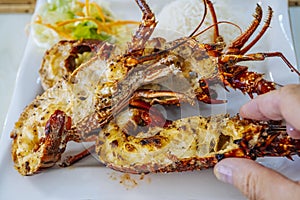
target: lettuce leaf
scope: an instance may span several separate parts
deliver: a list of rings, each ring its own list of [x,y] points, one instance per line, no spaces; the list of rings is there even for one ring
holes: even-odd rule
[[[49,0],[46,4],[42,6],[33,19],[33,24],[32,28],[33,34],[34,39],[39,46],[43,47],[48,48],[60,40],[65,39],[94,39],[114,41],[111,39],[115,38],[109,33],[107,33],[103,30],[99,31],[96,23],[91,20],[75,20],[86,17],[87,13],[85,5],[82,1],[70,0]],[[102,11],[102,15],[99,14],[99,11],[95,5],[92,2],[89,7],[89,14],[88,18],[92,18],[102,23],[104,14],[106,22],[112,21],[110,20],[113,19],[112,13],[107,9],[103,7],[98,4]],[[74,20],[74,22],[67,23],[62,26],[58,26],[59,23],[64,22],[71,21]],[[115,32],[115,28],[114,31],[112,29],[111,32]],[[68,35],[68,38],[63,36]]]

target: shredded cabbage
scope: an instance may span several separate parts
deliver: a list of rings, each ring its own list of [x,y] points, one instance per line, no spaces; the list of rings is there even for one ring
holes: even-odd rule
[[[76,39],[92,39],[107,40],[111,42],[114,42],[118,33],[118,28],[123,25],[130,24],[135,24],[138,22],[132,21],[118,21],[114,19],[112,12],[99,3],[95,0],[91,2],[87,0],[85,2],[73,0],[49,0],[46,4],[41,7],[33,17],[32,26],[32,31],[33,37],[38,46],[48,48],[60,40],[65,39],[71,40]]]

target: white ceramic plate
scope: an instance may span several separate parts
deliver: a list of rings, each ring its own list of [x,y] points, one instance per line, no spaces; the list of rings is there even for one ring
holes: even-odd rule
[[[23,109],[41,90],[38,75],[38,69],[40,65],[43,53],[34,43],[30,36],[17,77],[16,86],[5,124],[0,145],[0,199],[114,199],[181,199],[245,199],[238,191],[231,186],[217,181],[211,170],[207,170],[191,172],[147,175],[144,177],[132,175],[128,177],[124,174],[113,171],[102,166],[91,157],[82,161],[71,168],[54,168],[46,170],[39,174],[28,177],[23,177],[14,169],[10,155],[11,141],[9,134]],[[281,51],[287,57],[292,64],[296,66],[296,64],[289,23],[287,1],[267,1],[260,2],[264,9],[269,5],[275,10],[271,27],[261,41],[253,48],[251,52]],[[280,84],[298,83],[298,77],[289,70],[279,58],[270,58],[265,61],[246,64],[266,73],[266,77],[271,79]],[[300,179],[300,162],[298,158],[293,162],[283,158],[275,158],[264,162],[293,179]],[[120,16],[133,19],[140,19],[140,13],[133,0],[112,0],[111,5],[112,10]],[[241,19],[251,22],[257,0],[242,1],[238,0],[229,0],[227,9],[232,9],[231,12],[237,12]],[[225,106],[226,110],[231,113],[237,112],[240,105],[249,99],[238,92],[225,93],[228,99],[235,99],[234,103]],[[164,4],[170,1],[149,0],[154,11],[158,12]]]

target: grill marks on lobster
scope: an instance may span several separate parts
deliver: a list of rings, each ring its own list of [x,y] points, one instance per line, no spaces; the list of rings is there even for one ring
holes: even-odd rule
[[[208,117],[194,116],[177,120],[169,123],[167,127],[154,127],[150,128],[145,132],[139,132],[133,135],[124,130],[125,124],[119,122],[130,115],[135,112],[134,109],[127,110],[114,120],[112,120],[100,133],[96,145],[96,152],[100,161],[110,168],[123,172],[130,173],[175,172],[202,169],[212,167],[221,159],[228,157],[240,157],[252,159],[265,156],[285,156],[300,155],[300,140],[296,140],[291,138],[286,134],[284,126],[274,125],[268,123],[244,119],[240,119],[239,116],[231,117],[224,115],[220,115]]]
[[[197,32],[204,20],[202,19],[200,24],[190,36],[182,38],[169,42],[162,38],[149,39],[156,25],[155,17],[145,0],[136,0],[137,4],[143,13],[142,21],[124,53],[118,54],[118,47],[104,42],[90,49],[91,42],[85,42],[89,50],[93,48],[97,55],[80,65],[73,71],[71,70],[55,84],[26,107],[11,133],[12,143],[12,156],[16,169],[23,175],[32,175],[45,168],[55,165],[60,159],[69,141],[81,142],[97,140],[96,148],[101,160],[117,170],[126,171],[122,163],[109,164],[108,158],[102,155],[104,146],[109,144],[105,151],[122,150],[121,145],[125,136],[126,141],[139,143],[124,146],[130,153],[122,155],[123,161],[137,154],[146,147],[151,149],[151,153],[161,153],[166,145],[172,149],[176,148],[177,143],[188,145],[191,141],[195,148],[199,148],[199,140],[192,137],[201,137],[202,130],[210,137],[219,137],[214,144],[202,139],[203,144],[214,148],[212,154],[201,155],[195,159],[175,156],[169,153],[170,165],[163,162],[160,157],[152,163],[148,162],[128,171],[138,173],[142,168],[147,168],[148,172],[169,171],[180,171],[197,169],[213,166],[217,160],[214,154],[226,156],[236,148],[238,152],[248,150],[237,145],[234,140],[226,141],[233,136],[209,135],[209,130],[201,128],[211,126],[210,120],[199,117],[195,121],[202,121],[199,127],[189,123],[195,118],[183,119],[179,122],[167,121],[161,113],[148,109],[154,104],[179,104],[184,101],[193,104],[197,99],[206,103],[224,103],[224,100],[219,100],[212,96],[211,85],[221,82],[224,86],[240,90],[251,97],[255,94],[261,94],[275,89],[275,84],[263,79],[262,75],[254,72],[249,72],[247,67],[238,65],[240,61],[257,60],[263,60],[268,57],[281,57],[292,70],[298,72],[280,52],[248,54],[245,53],[261,38],[271,22],[272,13],[270,7],[267,20],[258,35],[247,46],[246,43],[259,25],[262,17],[262,8],[257,4],[255,18],[249,28],[236,39],[226,48],[218,29],[218,22],[213,5],[210,0],[204,0],[205,10],[204,19],[208,8],[213,17],[214,39],[214,44],[203,44],[196,40]],[[114,127],[121,125],[113,120],[129,105],[140,110],[130,117],[131,125],[126,124],[122,130]],[[186,82],[189,87],[174,91],[163,87],[170,76],[179,82]],[[135,134],[140,135],[138,128],[130,137],[123,132],[132,132],[136,124],[147,126],[144,132],[149,132],[148,137],[141,140]],[[253,125],[248,121],[231,120],[233,124],[237,124],[239,131]],[[67,163],[71,163],[87,155],[88,151],[72,158]],[[226,152],[220,149],[228,141],[233,148]],[[296,153],[287,149],[284,153],[273,154],[287,156]],[[242,131],[239,136],[239,140],[247,140],[247,134]],[[108,130],[102,139],[103,130],[98,135],[98,128]],[[261,130],[268,128],[257,122]],[[290,140],[286,140],[291,146],[296,145]],[[149,169],[154,166],[160,166],[156,170]],[[145,154],[145,160],[152,155]],[[238,156],[238,153],[232,153],[231,156]],[[160,130],[159,134],[151,130]],[[178,154],[185,154],[178,149]],[[188,154],[194,158],[194,154]],[[171,134],[174,130],[176,134]],[[263,144],[258,141],[258,145]],[[222,142],[218,142],[222,138]]]

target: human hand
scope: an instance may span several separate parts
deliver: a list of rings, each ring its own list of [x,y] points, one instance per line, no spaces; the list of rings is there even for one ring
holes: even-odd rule
[[[276,200],[287,199],[291,200],[296,199],[300,199],[300,182],[295,182],[285,177],[279,173],[263,166],[252,160],[240,158],[226,158],[217,164],[214,169],[214,173],[218,179],[224,182],[232,184],[242,192],[248,199],[258,199],[265,200],[269,199]],[[289,85],[279,89],[257,97],[240,108],[240,115],[245,118],[249,118],[259,120],[285,120],[287,124],[287,131],[290,136],[294,138],[300,139],[300,122],[299,118],[300,108],[300,85]]]
[[[288,85],[277,90],[268,93],[263,95],[261,95],[247,103],[241,107],[240,112],[241,117],[246,118],[260,120],[285,120],[287,124],[287,132],[292,138],[300,139],[300,130],[300,122],[299,118],[300,108],[300,85],[296,84],[292,85]]]

